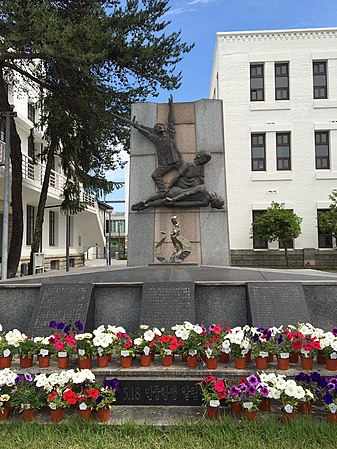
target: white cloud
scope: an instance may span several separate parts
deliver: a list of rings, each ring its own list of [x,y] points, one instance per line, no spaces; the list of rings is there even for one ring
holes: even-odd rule
[[[187,3],[190,5],[203,4],[207,4],[212,2],[215,0],[193,0]]]
[[[185,12],[185,9],[180,7],[179,8],[175,8],[168,11],[165,15],[165,16],[168,15],[176,15],[181,14]]]

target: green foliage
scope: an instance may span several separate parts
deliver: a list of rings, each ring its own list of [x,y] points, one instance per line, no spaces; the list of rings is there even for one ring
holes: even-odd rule
[[[333,190],[329,197],[332,202],[328,211],[318,213],[317,220],[318,218],[318,225],[321,230],[328,233],[331,233],[333,237],[337,240],[337,190]]]

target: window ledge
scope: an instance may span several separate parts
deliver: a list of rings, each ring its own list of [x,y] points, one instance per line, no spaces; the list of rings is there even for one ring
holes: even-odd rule
[[[274,172],[270,173],[262,172],[255,172],[251,173],[251,180],[254,181],[269,181],[273,180],[280,181],[292,181],[293,177],[293,176],[292,172],[288,172],[286,173],[282,171],[283,172]]]
[[[318,179],[337,179],[337,171],[325,170],[323,169],[319,171],[317,170],[316,169],[315,178]]]
[[[318,99],[313,101],[313,108],[316,109],[333,108],[337,108],[337,101],[326,99],[322,99],[320,100]]]
[[[265,110],[290,110],[291,108],[290,104],[290,100],[277,100],[279,101],[269,102],[250,102],[250,109],[251,111],[258,110],[260,111]]]

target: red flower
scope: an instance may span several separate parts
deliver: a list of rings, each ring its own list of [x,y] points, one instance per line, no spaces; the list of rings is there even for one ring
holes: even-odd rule
[[[167,335],[163,335],[163,336],[159,338],[159,341],[165,343],[166,343],[170,342],[171,338],[171,337]]]
[[[57,395],[56,391],[51,391],[53,392],[49,394],[48,397],[48,401],[53,401],[53,400]]]
[[[54,345],[56,350],[58,351],[62,351],[64,348],[64,343],[60,341],[56,341]]]
[[[221,380],[217,380],[214,384],[214,388],[218,393],[222,392],[225,388],[225,385],[223,381]]]
[[[122,333],[121,332],[117,332],[116,335],[116,336],[118,339],[122,338]]]
[[[226,390],[222,390],[224,391],[218,393],[219,400],[220,399],[224,399],[227,395],[227,394]]]
[[[213,332],[216,333],[220,333],[221,331],[221,327],[219,325],[215,325],[213,328]]]
[[[63,400],[65,400],[69,405],[74,404],[76,404],[77,400],[77,395],[72,390],[68,389],[63,394]]]
[[[294,350],[298,350],[302,349],[302,341],[292,341],[291,343]]]
[[[97,398],[100,394],[99,390],[94,388],[90,389],[87,389],[85,390],[90,398]]]
[[[211,376],[208,376],[205,378],[205,382],[208,383],[212,382],[215,378],[214,376],[210,375]]]

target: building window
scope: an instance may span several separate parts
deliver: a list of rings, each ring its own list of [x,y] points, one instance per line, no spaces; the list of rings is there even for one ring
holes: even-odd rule
[[[125,233],[125,221],[123,220],[113,220],[112,223],[112,232],[115,233]]]
[[[35,123],[35,111],[36,113],[35,105],[32,103],[28,102],[28,112],[27,116],[30,121],[34,123]]]
[[[251,153],[252,171],[265,171],[266,169],[265,145],[265,134],[252,134],[251,137]]]
[[[264,101],[264,65],[262,64],[251,64],[250,67],[250,100],[253,101]]]
[[[327,99],[327,61],[313,61],[313,91],[314,99]]]
[[[289,64],[287,63],[275,63],[275,99],[278,100],[289,100]]]
[[[5,142],[5,132],[6,128],[5,125],[5,121],[1,119],[0,120],[0,141]]]
[[[330,169],[329,158],[329,131],[316,131],[315,134],[315,153],[316,169]]]
[[[35,210],[34,206],[27,205],[27,210],[26,225],[27,223],[26,230],[26,243],[27,245],[31,245],[33,241],[34,233],[34,222]]]
[[[57,214],[53,211],[49,211],[49,246],[55,246],[56,244],[56,237],[57,227],[57,223],[56,218],[57,220]]]
[[[267,239],[261,238],[257,239],[254,239],[253,242],[253,248],[256,249],[268,249],[268,243]],[[263,210],[253,210],[253,222],[260,216],[267,211]]]
[[[276,133],[276,148],[277,166],[277,170],[290,170],[291,168],[291,159],[290,154],[291,156],[290,147],[290,133]]]
[[[318,247],[321,248],[333,248],[333,237],[331,233],[327,233],[326,231],[322,231],[319,226],[319,223],[317,227],[318,231]],[[317,215],[321,214],[319,213],[324,213],[330,210],[331,209],[318,209],[317,211]]]

